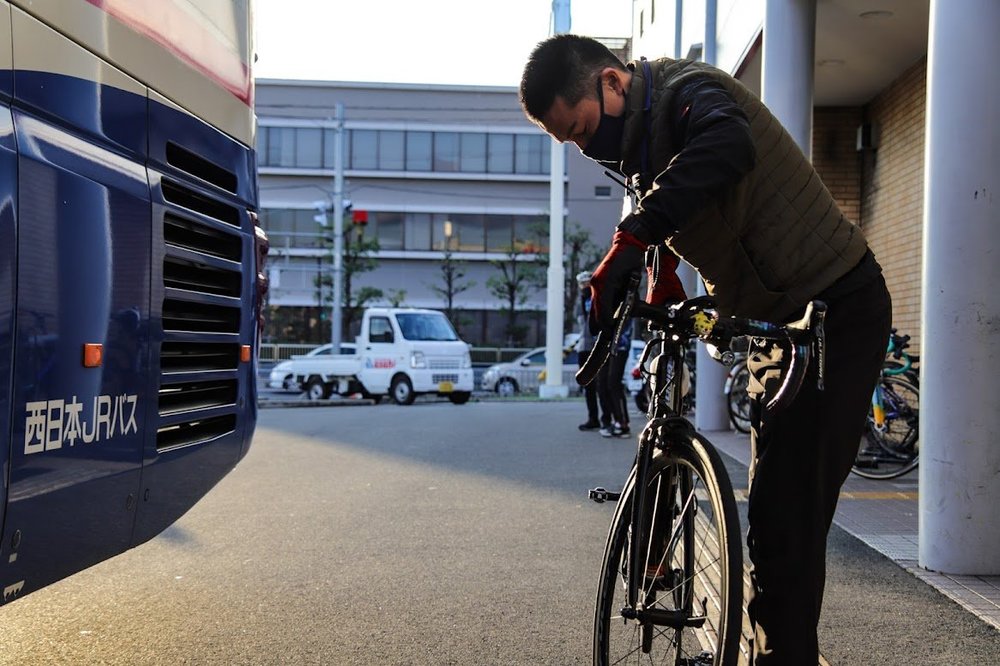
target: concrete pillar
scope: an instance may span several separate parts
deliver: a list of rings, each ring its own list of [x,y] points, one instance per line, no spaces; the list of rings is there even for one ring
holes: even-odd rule
[[[997,122],[1000,117],[1000,83],[995,70],[1000,57],[1000,4],[995,0],[931,0],[927,82],[921,335],[921,385],[919,495],[919,563],[922,567],[951,574],[1000,575],[1000,414],[997,399],[1000,368],[1000,145]]]
[[[781,122],[807,156],[811,156],[816,14],[816,0],[766,0],[763,36],[762,71],[762,101]]]
[[[565,185],[565,146],[552,139],[550,151],[550,218],[549,241],[549,265],[547,271],[546,321],[546,379],[539,387],[539,396],[543,399],[563,398],[568,396],[569,387],[563,384],[562,378],[564,327],[564,269],[563,264]],[[552,24],[554,34],[569,32],[571,28],[571,0],[552,0]]]
[[[699,344],[697,350],[695,393],[696,401],[695,418],[696,428],[703,430],[724,430],[730,427],[724,387],[728,369],[710,357],[703,344]],[[716,0],[707,0],[705,30],[703,41],[703,58],[706,63],[716,65]],[[689,296],[706,294],[702,281],[697,280],[697,291],[689,292]]]

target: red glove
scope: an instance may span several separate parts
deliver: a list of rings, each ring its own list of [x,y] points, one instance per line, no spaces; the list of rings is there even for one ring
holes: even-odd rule
[[[652,262],[646,266],[647,276],[647,283],[646,302],[653,305],[662,305],[669,302],[678,302],[686,299],[686,295],[681,282],[676,272],[680,260],[674,253],[664,246],[658,246],[652,257]]]
[[[644,253],[648,245],[629,232],[618,229],[613,236],[611,247],[591,277],[592,299],[589,322],[591,333],[595,334],[602,330],[610,329],[613,322],[615,309],[624,297],[629,278],[641,271],[644,260]]]

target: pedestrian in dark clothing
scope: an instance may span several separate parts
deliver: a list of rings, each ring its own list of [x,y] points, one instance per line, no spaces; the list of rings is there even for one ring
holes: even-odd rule
[[[560,142],[574,142],[585,155],[626,176],[638,202],[617,226],[610,250],[592,277],[593,300],[592,323],[606,329],[631,273],[641,268],[646,247],[664,244],[699,271],[722,316],[736,315],[784,323],[798,318],[811,298],[826,301],[826,391],[817,390],[814,365],[795,401],[780,414],[761,413],[761,381],[750,383],[755,399],[748,539],[753,585],[748,609],[754,632],[752,661],[758,666],[809,665],[818,663],[817,627],[824,589],[826,541],[839,493],[859,446],[872,391],[883,360],[892,309],[881,271],[859,228],[845,217],[803,152],[761,101],[733,77],[704,63],[666,58],[622,63],[600,42],[573,35],[559,35],[537,45],[525,67],[519,94],[526,114]],[[750,367],[760,379],[783,350],[754,348]]]
[[[576,306],[576,317],[577,323],[580,328],[580,336],[575,345],[578,358],[578,366],[582,367],[594,346],[594,334],[590,331],[589,322],[591,303],[591,271],[581,271],[576,277],[579,290],[579,295]],[[598,417],[598,407],[597,388],[593,382],[583,388],[588,417],[586,421],[578,426],[580,431],[597,430],[603,426]],[[604,408],[604,414],[607,419],[608,412]]]
[[[633,325],[630,321],[624,329],[615,347],[615,353],[609,357],[597,377],[597,391],[604,413],[608,418],[608,423],[602,423],[600,434],[605,437],[619,437],[626,438],[631,435],[624,381],[624,371],[631,345]]]

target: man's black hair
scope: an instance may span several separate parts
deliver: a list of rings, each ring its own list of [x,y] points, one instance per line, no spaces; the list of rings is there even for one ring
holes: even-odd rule
[[[523,72],[519,93],[521,105],[528,116],[538,123],[547,114],[557,96],[562,97],[568,106],[573,106],[586,96],[596,96],[596,79],[599,71],[609,66],[625,71],[625,65],[605,46],[594,39],[570,34],[559,34],[538,44],[531,54]]]

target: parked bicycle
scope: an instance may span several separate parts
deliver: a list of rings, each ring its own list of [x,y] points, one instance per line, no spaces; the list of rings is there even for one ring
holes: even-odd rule
[[[887,350],[888,359],[882,369],[880,378],[874,390],[865,431],[852,471],[856,474],[865,478],[881,480],[896,478],[910,472],[918,466],[919,456],[919,376],[914,366],[914,357],[905,352],[909,344],[909,336],[899,336],[893,328]]]
[[[812,356],[818,359],[818,380],[822,385],[824,304],[812,302],[802,320],[786,325],[719,316],[710,298],[700,297],[668,307],[650,306],[636,297],[637,278],[616,313],[614,329],[600,333],[590,356],[576,376],[581,386],[590,382],[607,359],[625,322],[632,316],[647,320],[654,335],[645,348],[643,362],[651,355],[649,420],[639,437],[636,459],[620,494],[600,488],[589,491],[594,501],[618,500],[607,541],[596,601],[593,653],[595,665],[640,662],[685,666],[736,665],[741,648],[743,563],[739,522],[732,486],[720,456],[713,446],[682,416],[681,375],[684,352],[690,340],[701,340],[718,360],[732,361],[731,343],[735,337],[752,335],[788,344],[791,360],[779,388],[764,408],[777,411],[794,399]]]

